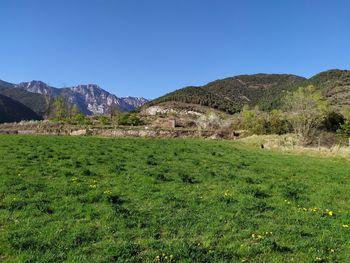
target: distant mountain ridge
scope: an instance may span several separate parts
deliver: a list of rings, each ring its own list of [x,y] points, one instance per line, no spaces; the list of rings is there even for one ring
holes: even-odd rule
[[[38,120],[42,119],[39,115],[34,112],[29,108],[17,101],[12,99],[12,98],[2,95],[0,95],[0,123],[9,122],[18,122],[24,120]]]
[[[330,103],[330,104],[341,111],[346,106],[350,106],[350,70],[344,70],[334,69],[319,73],[308,79],[299,76],[288,74],[264,74],[242,75],[236,76],[214,81],[202,86],[195,87],[195,86],[186,87],[164,95],[152,101],[148,101],[144,98],[128,97],[120,98],[104,90],[95,84],[81,85],[63,88],[58,88],[52,87],[41,81],[21,82],[23,83],[15,84],[0,80],[0,94],[22,103],[40,116],[43,116],[49,109],[50,97],[64,96],[68,102],[75,104],[80,108],[82,112],[89,115],[94,114],[108,114],[111,107],[117,106],[121,111],[129,111],[141,107],[145,108],[150,106],[170,104],[168,106],[175,107],[177,102],[182,108],[190,105],[198,107],[204,106],[208,108],[212,108],[230,113],[240,112],[244,105],[248,105],[252,107],[257,106],[261,109],[266,110],[274,109],[280,107],[281,100],[286,92],[293,91],[301,86],[314,85]]]
[[[143,98],[133,97],[120,98],[108,92],[95,84],[82,85],[72,86],[74,87],[58,88],[52,87],[41,81],[34,81],[29,82],[24,82],[14,85],[14,88],[23,90],[34,93],[45,95],[52,97],[62,96],[66,98],[68,102],[78,106],[83,113],[88,115],[99,114],[107,114],[111,106],[117,106],[122,111],[129,111],[141,106],[149,100]]]
[[[19,89],[14,88],[14,84],[9,83],[1,81],[0,82],[0,94],[10,98],[17,101],[21,103],[32,110],[33,111],[40,116],[44,116],[48,111],[49,101],[48,103],[48,98],[40,94],[34,93],[29,92],[25,90]]]

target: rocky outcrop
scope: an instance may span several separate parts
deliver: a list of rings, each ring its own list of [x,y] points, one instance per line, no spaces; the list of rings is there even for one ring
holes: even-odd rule
[[[204,114],[201,113],[196,111],[191,110],[174,108],[165,106],[157,105],[156,106],[152,106],[144,108],[141,112],[142,115],[155,116],[161,114],[171,114],[186,115],[186,116],[190,115],[198,117]]]

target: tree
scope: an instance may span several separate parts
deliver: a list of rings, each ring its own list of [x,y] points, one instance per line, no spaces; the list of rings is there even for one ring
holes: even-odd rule
[[[62,120],[68,117],[68,108],[67,103],[64,97],[63,96],[59,96],[54,100],[55,118],[59,119],[57,120]]]
[[[345,120],[344,116],[339,112],[334,110],[332,110],[328,112],[324,119],[322,123],[322,128],[327,131],[331,132],[335,132],[344,124]]]
[[[87,120],[86,117],[81,111],[77,105],[74,105],[71,110],[71,120],[74,120],[72,121],[78,124],[86,124]]]
[[[347,104],[343,109],[342,115],[343,115],[346,121],[350,121],[350,108]]]
[[[337,131],[337,135],[344,138],[350,138],[350,122],[348,121],[344,123],[343,123]]]
[[[270,134],[279,134],[279,135],[287,133],[291,131],[290,123],[288,121],[285,114],[282,111],[275,109],[268,113],[263,113],[266,117],[267,118],[268,128],[267,132]]]
[[[115,121],[113,120],[118,120],[118,117],[121,111],[120,111],[119,107],[116,103],[112,102],[110,106],[109,104],[107,111],[110,116],[110,122],[112,123]]]
[[[196,120],[196,124],[198,128],[203,129],[217,129],[221,127],[222,127],[223,123],[222,119],[216,113],[212,111],[211,111],[206,114],[207,115],[202,115]]]
[[[78,106],[76,105],[75,104],[72,108],[71,113],[71,117],[73,117],[73,119],[76,115],[81,114],[81,112]]]
[[[349,106],[345,106],[343,110],[342,114],[344,118],[344,122],[342,123],[337,131],[337,134],[340,139],[343,140],[347,139],[350,147],[350,108]]]
[[[244,106],[242,112],[236,116],[235,124],[235,128],[243,129],[249,131],[250,133],[259,135],[264,134],[284,134],[290,131],[290,125],[283,112],[275,109],[270,112],[261,111],[257,106],[252,109],[249,108],[249,106]]]
[[[315,135],[315,131],[320,125],[329,111],[329,106],[327,102],[322,99],[320,92],[316,91],[314,86],[310,85],[310,86],[297,88],[296,92],[288,93],[284,99],[283,104],[284,110],[288,117],[288,121],[289,121],[295,133],[301,136],[304,144],[311,142],[309,140]]]
[[[47,118],[48,118],[52,117],[52,113],[54,106],[54,101],[55,101],[53,97],[52,97],[47,94],[43,94],[44,100],[45,98],[46,108],[44,113],[44,117]]]

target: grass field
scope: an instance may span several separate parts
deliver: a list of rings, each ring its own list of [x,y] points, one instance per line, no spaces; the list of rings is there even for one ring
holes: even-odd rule
[[[247,147],[243,144],[227,141],[182,140],[110,139],[83,137],[58,137],[0,136],[0,261],[5,262],[330,262],[350,262],[350,163],[340,159],[328,159],[277,153]]]

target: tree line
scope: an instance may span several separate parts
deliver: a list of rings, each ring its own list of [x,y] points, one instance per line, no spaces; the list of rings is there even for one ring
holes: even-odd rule
[[[143,121],[140,119],[136,113],[125,113],[121,111],[117,104],[113,104],[109,105],[107,111],[106,115],[92,116],[87,116],[81,111],[77,105],[74,105],[68,102],[65,97],[60,96],[53,99],[52,104],[50,108],[49,119],[55,121],[62,122],[70,124],[74,124],[83,125],[92,124],[93,119],[103,125],[120,125],[135,126],[142,125]]]

